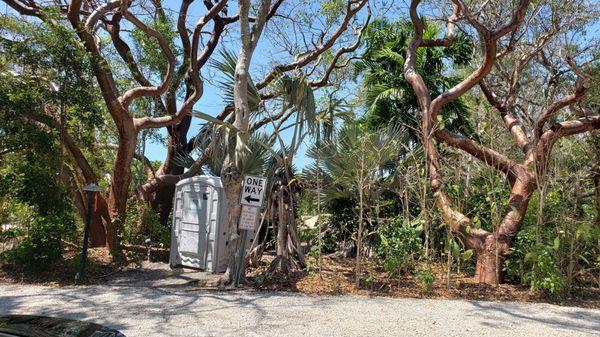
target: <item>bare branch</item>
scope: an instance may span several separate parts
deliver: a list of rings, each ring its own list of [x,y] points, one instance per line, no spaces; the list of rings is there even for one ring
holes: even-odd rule
[[[117,126],[122,127],[130,117],[127,111],[120,102],[118,98],[118,90],[116,86],[113,74],[108,63],[101,54],[95,42],[95,38],[90,32],[86,30],[81,21],[81,10],[82,0],[73,0],[68,7],[67,17],[71,24],[76,30],[86,49],[91,55],[92,68],[102,92],[103,97],[106,103],[107,107]]]
[[[201,156],[197,158],[190,168],[184,173],[180,175],[171,175],[169,174],[157,176],[137,189],[137,194],[139,199],[147,200],[150,195],[155,192],[161,187],[166,186],[172,186],[181,180],[197,175],[200,171],[202,167],[212,155],[218,139],[218,135],[212,135],[210,143],[206,149],[205,148]]]
[[[102,5],[97,8],[93,11],[91,15],[89,15],[85,23],[85,29],[89,31],[89,32],[93,32],[97,21],[109,12],[120,7],[120,0],[113,0]]]
[[[448,145],[466,152],[488,165],[491,166],[508,175],[511,180],[515,179],[517,175],[518,164],[509,158],[485,146],[476,143],[470,139],[461,135],[450,132],[445,129],[437,129],[434,134],[436,138]]]
[[[581,99],[589,89],[591,85],[589,81],[580,81],[575,90],[572,94],[565,97],[559,100],[554,102],[544,110],[544,112],[538,118],[535,123],[535,138],[539,140],[542,136],[544,126],[549,119],[557,112],[565,107],[575,103]]]
[[[506,105],[501,103],[496,96],[491,90],[484,79],[478,83],[479,84],[488,102],[499,111],[504,122],[520,149],[526,154],[533,148],[530,140],[517,117],[507,109]]]
[[[332,47],[337,40],[347,28],[352,18],[367,4],[368,0],[362,0],[354,1],[349,0],[346,12],[342,21],[330,38],[324,43],[319,45],[313,50],[308,52],[293,62],[286,64],[281,64],[274,67],[261,81],[256,84],[257,89],[263,89],[274,79],[281,73],[302,67],[317,59],[321,54]],[[354,6],[351,6],[353,2],[358,3]]]
[[[325,86],[329,82],[329,78],[333,70],[338,68],[337,63],[340,57],[347,53],[354,52],[360,45],[364,33],[370,22],[371,14],[371,10],[369,5],[367,2],[367,17],[362,27],[361,27],[353,44],[340,48],[335,54],[330,64],[321,78],[317,80],[310,81],[310,86],[314,88],[315,87],[320,87]]]
[[[110,25],[107,25],[107,30],[111,36],[111,39],[115,48],[117,52],[123,60],[131,73],[134,79],[143,86],[151,86],[151,84],[147,78],[143,74],[140,70],[134,58],[133,57],[131,49],[127,43],[121,38],[120,33],[120,21],[123,16],[119,13],[114,15]]]
[[[459,6],[455,3],[453,3],[451,16],[448,18],[447,27],[447,32],[445,37],[437,39],[426,39],[421,41],[421,46],[426,47],[433,47],[450,46],[454,42],[455,32],[455,26],[458,19],[459,10]]]
[[[41,8],[36,4],[32,2],[28,3],[30,4],[25,4],[25,3],[19,0],[2,0],[20,14],[23,15],[39,17],[41,14]]]
[[[219,11],[223,9],[227,3],[227,0],[221,0],[210,9],[209,9],[207,13],[198,20],[195,26],[192,37],[192,42],[190,58],[193,62],[192,67],[192,71],[198,71],[198,66],[199,64],[197,55],[199,47],[199,40],[201,31],[204,26],[211,20],[217,16]],[[216,45],[216,41],[214,41],[213,44],[207,46],[206,50],[214,50]],[[217,34],[213,33],[213,37],[219,38],[220,32]],[[220,26],[220,30],[222,31],[222,26]]]
[[[432,110],[431,118],[436,118],[438,113],[444,105],[462,95],[483,79],[491,70],[496,60],[497,51],[497,42],[499,38],[517,29],[523,21],[529,2],[528,0],[520,0],[518,9],[514,14],[512,20],[507,24],[491,33],[483,31],[480,32],[483,39],[483,61],[479,67],[462,81],[450,89],[438,96],[432,103],[431,112]],[[460,11],[468,11],[463,4]]]
[[[174,75],[175,57],[168,43],[162,34],[157,30],[150,28],[134,15],[128,11],[126,1],[122,0],[121,7],[121,12],[125,18],[146,34],[153,37],[157,42],[168,63],[167,66],[167,70],[162,83],[160,86],[144,86],[131,89],[126,92],[119,98],[124,107],[128,107],[135,99],[146,96],[155,97],[162,95],[167,89]]]
[[[585,117],[574,120],[566,121],[554,124],[550,129],[546,131],[541,135],[537,144],[536,155],[536,167],[538,168],[539,174],[543,175],[547,167],[547,162],[553,147],[556,142],[560,138],[600,129],[600,115]]]

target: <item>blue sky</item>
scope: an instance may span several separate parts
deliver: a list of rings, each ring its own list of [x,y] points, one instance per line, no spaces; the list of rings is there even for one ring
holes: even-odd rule
[[[267,26],[253,56],[250,72],[255,81],[259,80],[278,63],[286,63],[293,59],[292,55],[277,46],[272,38],[273,34],[269,34],[269,24]],[[201,74],[204,80],[204,90],[203,95],[193,109],[215,116],[219,113],[226,104],[221,96],[221,92],[214,82],[217,77],[218,73],[207,64],[203,67]],[[227,26],[228,34],[223,35],[217,48],[212,56],[212,59],[219,58],[219,51],[226,50],[233,51],[236,55],[239,51],[239,23],[234,23]],[[150,140],[146,145],[145,155],[152,161],[163,161],[166,156],[167,149],[165,144]],[[206,13],[206,9],[202,1],[194,1],[188,10],[187,21],[188,27],[193,27],[200,17]],[[311,162],[305,154],[310,139],[306,138],[295,159],[295,166],[300,169]],[[166,11],[176,20],[181,2],[180,0],[164,0],[163,5]],[[307,17],[314,13],[313,18],[318,15],[320,1],[308,1],[302,0],[302,8],[307,9]],[[194,117],[188,135],[188,139],[194,136],[205,121]],[[294,2],[286,2],[280,8],[279,12],[288,11],[297,6]],[[237,1],[229,1],[229,15],[237,13]],[[292,129],[288,129],[282,133],[284,141],[289,141],[292,134]],[[1,8],[4,13],[14,12],[5,2]],[[166,139],[166,128],[161,128],[158,132]],[[213,30],[210,22],[203,31]],[[126,29],[126,23],[122,22],[122,31]],[[267,125],[266,132],[272,127]],[[362,8],[361,15],[366,10]],[[336,23],[333,28],[338,28]],[[127,41],[127,36],[122,37]],[[330,36],[330,30],[326,36]],[[317,98],[320,92],[316,92]]]
[[[265,30],[257,48],[253,56],[251,67],[251,73],[254,80],[258,81],[268,72],[277,61],[284,62],[291,57],[277,48],[269,37],[268,26]],[[217,74],[207,64],[202,71],[202,75],[205,80],[204,85],[204,93],[199,102],[195,105],[194,109],[214,116],[218,114],[225,105],[220,92],[219,88],[214,85],[213,80]],[[237,54],[239,51],[239,45],[235,39],[239,39],[238,28],[238,23],[231,25],[232,31],[229,37],[222,40],[212,57],[214,59],[219,57],[219,50],[226,49],[233,51]],[[153,142],[147,143],[146,156],[151,160],[163,161],[167,150],[164,144]],[[294,163],[297,168],[301,169],[310,163],[310,159],[306,157],[305,153],[312,140],[307,137],[300,148]],[[194,23],[198,18],[194,13],[204,13],[206,8],[198,7],[198,2],[195,2],[196,7],[191,7],[189,13],[192,13],[188,19],[188,25]],[[204,121],[194,117],[188,135],[188,139],[197,133]],[[290,140],[292,133],[292,129],[288,129],[282,133],[284,141]],[[179,6],[179,1],[170,0],[166,2],[166,6]],[[235,13],[238,9],[230,6],[229,13]],[[163,128],[160,132],[163,136],[166,136],[166,132]],[[172,13],[178,12],[178,8],[171,8]],[[271,127],[267,125],[266,132],[270,131]],[[315,93],[318,97],[322,89]],[[345,91],[354,91],[353,88],[349,88]]]
[[[276,61],[289,60],[289,54],[282,53],[280,49],[276,47],[268,37],[270,32],[266,30],[253,57],[251,72],[255,80],[259,80],[270,69]],[[215,78],[216,72],[210,69],[207,64],[202,71],[202,75],[205,79],[203,96],[193,109],[215,116],[219,113],[225,104],[217,87],[211,82]],[[218,58],[218,51],[226,48],[236,53],[240,50],[237,41],[239,34],[237,33],[238,25],[234,23],[229,28],[232,32],[222,40],[212,58]],[[166,146],[161,143],[151,142],[147,144],[146,155],[151,160],[163,161],[166,155]],[[189,25],[193,25],[206,10],[201,1],[195,1],[190,8],[187,20]],[[306,148],[310,145],[311,139],[306,138],[295,160],[296,167],[300,169],[310,163],[310,159],[305,156]],[[406,14],[406,3],[398,1],[398,3],[392,2],[394,8],[390,17],[398,18]],[[166,8],[175,18],[179,10],[180,0],[168,0],[164,2]],[[600,31],[600,19],[587,28],[587,38],[598,38]],[[197,118],[193,118],[188,138],[195,135],[204,121]],[[343,93],[344,95],[356,93],[357,83],[349,83]],[[231,1],[229,14],[237,12],[236,1]],[[374,16],[382,16],[378,8],[373,8]],[[284,132],[284,137],[291,138],[291,130]],[[3,7],[5,13],[11,11],[5,3]],[[159,131],[164,137],[167,133],[164,128]],[[303,5],[316,3],[305,0]],[[318,11],[318,5],[316,5],[315,11]]]

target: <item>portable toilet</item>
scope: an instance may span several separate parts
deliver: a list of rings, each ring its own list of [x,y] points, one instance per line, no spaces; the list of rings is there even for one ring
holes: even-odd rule
[[[211,176],[195,176],[178,182],[175,188],[171,244],[170,261],[171,267],[189,267],[214,272],[224,272],[227,266],[226,246],[227,242],[226,225],[227,200],[220,177]],[[249,248],[255,235],[255,231],[249,233],[246,247]]]

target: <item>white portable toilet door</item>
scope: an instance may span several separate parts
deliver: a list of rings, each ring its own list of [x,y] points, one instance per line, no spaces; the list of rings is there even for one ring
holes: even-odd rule
[[[213,190],[210,186],[201,186],[193,191],[184,191],[182,201],[182,217],[178,232],[179,250],[178,248],[179,259],[182,265],[195,268],[206,269],[206,260],[207,238],[210,228],[206,227],[210,225],[211,208],[210,195]]]

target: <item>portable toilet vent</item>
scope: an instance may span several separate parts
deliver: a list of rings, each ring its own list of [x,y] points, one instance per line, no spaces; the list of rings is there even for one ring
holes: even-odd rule
[[[227,269],[226,241],[227,237],[226,232],[227,222],[226,218],[227,206],[227,199],[220,178],[212,176],[195,176],[178,182],[175,189],[172,230],[170,258],[170,266],[175,267],[189,267],[214,272],[223,272]],[[245,247],[249,248],[256,231],[248,233],[248,241]]]

